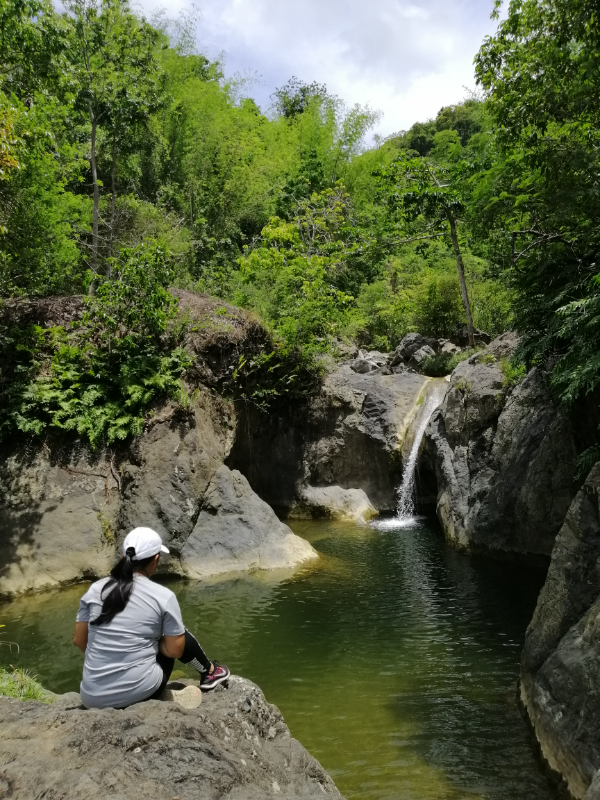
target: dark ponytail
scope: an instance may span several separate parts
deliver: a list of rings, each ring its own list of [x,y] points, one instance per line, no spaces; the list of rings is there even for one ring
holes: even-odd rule
[[[124,557],[111,570],[111,578],[103,587],[101,596],[103,601],[102,611],[96,619],[90,621],[90,625],[98,626],[109,623],[116,615],[124,610],[130,598],[133,587],[134,577],[134,569],[145,568],[156,556],[134,561],[135,549],[129,546]],[[104,593],[110,589],[108,595],[104,598]]]

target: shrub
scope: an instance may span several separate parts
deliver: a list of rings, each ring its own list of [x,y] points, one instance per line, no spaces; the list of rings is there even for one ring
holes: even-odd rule
[[[440,353],[422,360],[421,371],[426,375],[430,377],[442,377],[452,373],[455,367],[461,362],[466,360],[477,352],[479,348],[467,348],[456,354]]]
[[[446,274],[434,274],[427,277],[418,287],[415,293],[414,320],[414,327],[423,334],[435,337],[448,337],[456,326],[463,320],[464,314],[457,276]]]
[[[122,250],[119,258],[110,260],[111,276],[89,276],[97,284],[95,296],[86,299],[86,310],[82,320],[66,330],[60,327],[46,330],[33,326],[26,330],[4,331],[0,339],[3,359],[1,393],[0,436],[5,436],[16,429],[26,433],[41,434],[46,427],[74,431],[88,439],[93,448],[140,433],[150,406],[161,397],[176,396],[182,392],[181,377],[193,361],[179,344],[184,330],[175,321],[177,302],[168,290],[171,275],[165,253],[155,243]]]

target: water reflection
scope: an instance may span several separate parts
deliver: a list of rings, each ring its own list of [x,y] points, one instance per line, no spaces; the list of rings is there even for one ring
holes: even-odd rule
[[[322,558],[294,575],[262,573],[201,584],[173,583],[188,625],[197,634],[209,652],[261,685],[268,699],[280,706],[292,731],[331,772],[344,795],[355,800],[458,800],[465,797],[492,800],[542,800],[551,794],[534,758],[527,731],[515,703],[519,650],[544,576],[528,567],[467,557],[447,547],[436,525],[418,518],[413,527],[391,530],[318,522],[295,522],[293,527],[322,553]],[[0,660],[29,667],[53,690],[77,688],[82,659],[70,644],[73,615],[83,586],[63,592],[26,599],[0,609],[8,637],[22,644],[19,656],[0,651]]]

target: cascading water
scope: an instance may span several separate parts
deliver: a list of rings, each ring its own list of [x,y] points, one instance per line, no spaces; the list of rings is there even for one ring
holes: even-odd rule
[[[402,482],[398,491],[397,515],[401,520],[413,517],[415,512],[415,475],[419,449],[428,423],[433,413],[440,403],[442,398],[440,390],[436,389],[425,402],[419,424],[404,472]]]
[[[443,391],[436,387],[423,404],[418,426],[404,471],[402,481],[397,493],[398,497],[397,509],[395,517],[373,522],[372,526],[382,530],[388,530],[411,526],[415,521],[415,477],[419,450],[428,423],[432,415],[443,399]]]

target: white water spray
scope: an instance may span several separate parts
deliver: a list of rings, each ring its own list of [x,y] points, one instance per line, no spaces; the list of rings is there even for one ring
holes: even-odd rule
[[[412,526],[415,522],[415,479],[418,456],[421,443],[427,426],[432,415],[443,399],[443,391],[436,387],[433,392],[425,402],[421,412],[420,420],[403,474],[402,482],[398,490],[398,503],[395,517],[374,522],[373,526],[381,530],[389,530]]]

